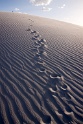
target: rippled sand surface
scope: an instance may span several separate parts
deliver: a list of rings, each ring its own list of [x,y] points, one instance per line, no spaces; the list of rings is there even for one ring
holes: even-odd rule
[[[83,124],[83,29],[82,27],[66,23],[49,19],[33,16],[21,14],[0,12],[0,124]]]

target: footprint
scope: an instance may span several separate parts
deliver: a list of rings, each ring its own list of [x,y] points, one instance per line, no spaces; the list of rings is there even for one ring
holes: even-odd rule
[[[34,25],[29,25],[32,26]]]
[[[38,51],[35,56],[40,56],[42,58],[47,57],[47,53],[44,51]],[[38,48],[38,47],[37,46],[37,48]]]
[[[45,39],[41,39],[40,42],[42,43],[46,43],[46,40]]]
[[[62,92],[61,90],[59,94],[61,98],[62,99],[69,101],[71,100],[71,96],[68,92],[67,90],[62,90]]]
[[[39,46],[40,48],[40,44],[36,41],[34,42],[35,46]]]
[[[58,85],[59,86],[62,84],[63,78],[62,76],[58,74],[53,73],[51,74],[50,75],[50,80],[49,81],[52,86]]]
[[[65,106],[65,111],[69,113],[73,112],[72,111],[72,110],[68,105],[66,108]]]
[[[37,32],[35,31],[31,31],[31,34],[35,34]]]
[[[46,71],[45,67],[44,66],[41,66],[40,68],[39,66],[38,73],[40,76],[45,76],[47,74]]]
[[[63,114],[60,110],[56,110],[58,111],[55,111],[57,116],[62,119],[63,118]]]
[[[42,53],[40,53],[42,57],[47,57],[47,53],[45,51]]]
[[[31,29],[30,32],[31,33],[34,31]]]
[[[35,55],[35,57],[40,57],[40,54],[37,52]]]
[[[39,54],[43,54],[45,51],[46,50],[42,49],[39,48],[40,46],[38,47],[39,52]]]
[[[25,31],[31,31],[31,29],[29,28]]]
[[[38,34],[33,37],[37,38],[42,36]]]
[[[40,122],[40,124],[52,124],[51,121],[51,117],[49,115],[45,115]]]
[[[38,62],[34,65],[39,68],[41,68],[39,67],[43,68],[45,64],[45,62],[41,61],[43,62]],[[41,69],[42,71],[44,70],[42,69]]]
[[[62,90],[67,90],[68,86],[66,84],[62,84],[60,88]]]
[[[33,48],[30,50],[36,53],[38,52],[38,49],[37,48]]]
[[[41,55],[45,54],[45,51],[43,50],[40,51],[40,49],[38,53]]]
[[[46,73],[46,69],[44,67],[40,67],[39,72],[42,73]]]
[[[40,57],[35,56],[34,59],[35,61],[39,62],[43,62],[43,59],[39,56]]]
[[[57,87],[52,88],[54,87],[49,87],[49,90],[52,95],[59,95],[57,94],[58,92],[58,87],[56,86]]]
[[[47,47],[48,46],[44,44],[40,44],[39,50],[45,50]]]
[[[50,73],[50,78],[53,79],[57,78],[61,78],[61,75],[53,73],[51,75]]]
[[[53,90],[57,92],[59,90],[57,85],[54,87],[52,87],[52,91]]]
[[[34,60],[37,61],[42,62],[43,61],[39,53],[36,53],[34,57]]]
[[[72,110],[69,106],[66,106],[64,110],[65,117],[63,118],[64,122],[69,123],[67,124],[71,124],[73,120],[74,116],[74,114]]]
[[[38,38],[34,37],[32,37],[32,40],[39,40],[39,36]]]

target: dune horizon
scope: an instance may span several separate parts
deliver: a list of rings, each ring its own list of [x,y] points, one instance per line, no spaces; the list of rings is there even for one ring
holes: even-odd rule
[[[47,17],[41,16],[27,13],[20,12],[10,11],[0,11],[0,12],[5,13],[13,13],[18,14],[29,15],[30,16],[43,18],[57,21],[64,23],[70,24],[73,25],[78,26],[82,28],[83,28],[83,24],[81,23],[77,23],[73,21],[72,23],[72,21],[64,20],[60,20],[56,18],[53,18],[49,17],[51,18]]]
[[[22,14],[11,12],[0,12],[0,124],[83,124],[83,27],[65,22],[60,21],[26,14]]]

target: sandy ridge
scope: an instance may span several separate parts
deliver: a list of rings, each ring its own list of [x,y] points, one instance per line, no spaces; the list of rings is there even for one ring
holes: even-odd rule
[[[1,30],[0,35],[0,52],[1,56],[0,63],[0,120],[1,124],[82,124],[83,118],[83,105],[82,107],[83,99],[83,79],[82,75],[83,61],[82,54],[83,42],[82,44],[83,36],[79,34],[83,29],[77,26],[73,26],[73,25],[42,18],[42,19],[31,16],[12,13],[0,13],[1,18],[0,25]],[[44,22],[46,24],[44,29]],[[53,22],[50,25],[49,22]],[[68,41],[70,37],[70,42]],[[78,39],[80,39],[79,41],[78,43]],[[40,19],[41,21],[37,20]],[[61,31],[64,30],[64,32]]]

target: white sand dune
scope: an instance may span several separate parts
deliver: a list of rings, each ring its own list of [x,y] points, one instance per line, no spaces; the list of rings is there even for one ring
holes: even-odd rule
[[[82,27],[66,23],[49,19],[27,15],[22,14],[12,13],[0,12],[0,124],[83,124],[83,29]]]

